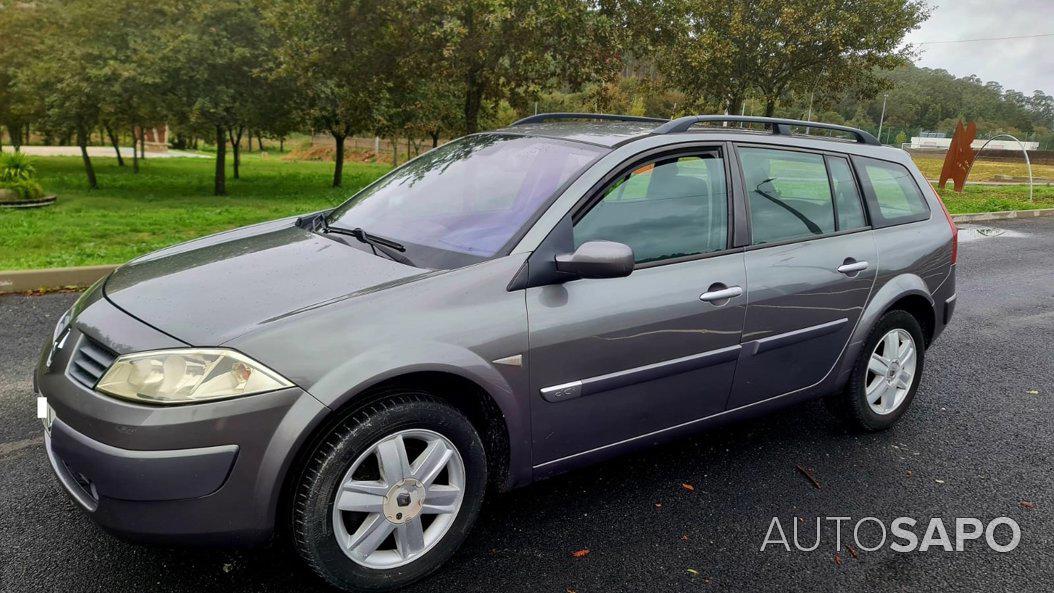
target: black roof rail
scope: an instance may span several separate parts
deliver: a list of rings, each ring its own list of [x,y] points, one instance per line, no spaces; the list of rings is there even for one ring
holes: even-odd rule
[[[772,133],[778,135],[791,135],[790,126],[835,130],[852,134],[858,143],[879,146],[880,142],[871,134],[863,130],[846,126],[819,122],[755,116],[719,115],[701,115],[697,116],[687,116],[672,120],[656,128],[652,133],[657,134],[675,133],[688,131],[695,124],[706,122],[758,123],[766,125],[772,129]]]
[[[671,122],[667,119],[628,115],[585,113],[560,112],[548,113],[537,114],[523,118],[511,124],[513,126],[545,122],[546,121],[563,120],[584,119],[613,121],[636,122],[663,123]]]

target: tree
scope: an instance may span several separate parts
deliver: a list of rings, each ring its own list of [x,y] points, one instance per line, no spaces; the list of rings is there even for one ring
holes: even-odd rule
[[[275,63],[274,75],[287,76],[296,82],[300,108],[313,129],[331,134],[335,144],[334,188],[342,186],[345,140],[355,133],[368,132],[378,133],[389,126],[388,118],[392,108],[390,90],[402,85],[400,60],[421,50],[414,35],[416,2],[411,0],[282,0],[273,4],[267,18],[278,35],[279,43],[274,55]]]
[[[168,15],[163,26],[158,29],[158,63],[162,65],[160,78],[168,82],[166,92],[170,112],[175,118],[209,130],[216,144],[214,195],[226,195],[226,143],[238,137],[247,124],[252,105],[266,79],[259,70],[271,48],[267,47],[267,37],[260,8],[253,0],[169,0],[165,5]]]
[[[34,96],[31,88],[19,79],[19,72],[24,71],[39,53],[42,30],[37,25],[45,13],[40,5],[19,0],[0,0],[0,44],[0,139],[6,126],[14,150],[19,150],[30,121],[39,115],[40,103]]]
[[[876,69],[893,67],[905,63],[910,55],[908,49],[897,49],[905,34],[918,26],[929,15],[920,0],[731,0],[717,3],[704,0],[673,0],[683,13],[677,22],[683,23],[671,42],[663,50],[660,65],[672,81],[695,97],[716,97],[729,112],[737,112],[747,92],[756,92],[765,102],[765,115],[773,115],[777,101],[789,91],[815,91],[822,95],[852,86],[872,95],[882,80],[875,76]]]
[[[430,33],[421,43],[437,44],[435,72],[459,86],[465,133],[473,133],[478,130],[481,113],[488,104],[494,105],[504,100],[523,107],[541,91],[566,86],[576,88],[587,82],[616,73],[620,63],[615,22],[593,3],[582,0],[552,0],[545,2],[529,0],[438,0],[427,4]]]

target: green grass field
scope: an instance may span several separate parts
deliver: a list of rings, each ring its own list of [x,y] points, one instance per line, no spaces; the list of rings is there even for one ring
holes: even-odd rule
[[[60,196],[55,206],[26,210],[0,210],[0,270],[27,269],[119,263],[168,245],[247,224],[320,209],[338,203],[388,170],[387,166],[348,162],[345,166],[344,189],[331,188],[332,162],[290,161],[257,153],[243,156],[241,180],[228,179],[228,197],[211,196],[213,160],[201,158],[147,159],[140,174],[134,176],[130,167],[118,168],[115,158],[94,158],[101,190],[87,191],[82,163],[75,157],[35,157],[39,180],[47,193]],[[951,213],[960,213],[1054,207],[1054,186],[1036,186],[1035,204],[1028,203],[1028,186],[968,186],[962,195],[949,190],[941,192]]]
[[[243,156],[240,180],[228,179],[228,197],[211,196],[214,160],[201,158],[147,159],[139,175],[133,174],[130,167],[119,168],[113,158],[94,158],[101,189],[89,192],[79,157],[34,158],[39,178],[47,194],[57,194],[60,200],[51,207],[22,210],[0,209],[0,270],[41,268],[119,263],[168,245],[239,226],[324,208],[338,203],[388,170],[388,166],[345,163],[344,188],[331,188],[332,163],[312,162],[290,162],[257,154]]]

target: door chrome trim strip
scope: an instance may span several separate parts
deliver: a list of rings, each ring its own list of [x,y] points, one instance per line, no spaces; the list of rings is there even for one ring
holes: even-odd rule
[[[541,395],[546,401],[556,402],[583,396],[595,394],[665,377],[736,360],[742,348],[740,344],[728,347],[606,374],[540,389]]]
[[[808,327],[764,338],[754,341],[751,351],[752,355],[757,355],[767,351],[783,347],[810,339],[837,332],[848,323],[848,318],[842,318],[822,324]]]

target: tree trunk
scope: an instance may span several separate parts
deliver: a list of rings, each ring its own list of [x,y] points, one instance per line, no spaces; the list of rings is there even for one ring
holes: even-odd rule
[[[139,174],[139,160],[137,143],[135,131],[135,127],[133,124],[132,129],[132,133],[133,163],[133,174]]]
[[[392,150],[392,156],[393,164],[392,162],[393,167],[398,166],[398,140],[397,136],[393,136],[391,140]]]
[[[279,147],[280,152],[284,152],[284,136],[282,137],[280,137],[280,149]]]
[[[225,174],[226,136],[223,126],[216,126],[216,150],[215,173],[214,195],[221,196],[226,195]]]
[[[240,141],[241,141],[244,129],[243,127],[238,127],[236,136],[231,129],[228,130],[233,153],[233,175],[235,179],[240,179]]]
[[[20,145],[22,144],[29,145],[30,143],[30,125],[26,124],[24,128],[25,137],[24,139],[24,143],[20,143]]]
[[[118,140],[113,130],[108,126],[105,127],[106,132],[115,151],[117,160],[120,167],[124,167],[125,165],[119,146]]]
[[[262,135],[258,133],[257,138],[258,148],[261,153],[265,150],[264,144],[262,140],[263,139]]]
[[[345,146],[345,142],[346,136],[331,131],[335,142],[335,164],[333,180],[333,187],[341,187],[344,162]]]
[[[437,147],[440,133],[439,130],[435,130],[429,133],[432,140],[432,147],[433,149]]]
[[[145,150],[145,129],[140,125],[140,141],[139,139],[140,147],[140,158],[146,161]]]
[[[765,110],[765,117],[772,117],[773,115],[776,104],[776,99],[766,99]]]
[[[247,130],[247,151],[251,153],[253,149],[253,145],[252,143],[253,137],[253,133],[251,129]]]
[[[466,130],[466,134],[472,134],[478,132],[478,122],[482,101],[482,90],[477,83],[477,78],[474,73],[470,73],[467,82],[467,90],[464,108],[464,113]]]
[[[23,142],[23,138],[20,126],[13,126],[15,127],[8,126],[10,141],[14,148],[15,152],[20,152]],[[28,125],[26,127],[28,130]]]
[[[97,181],[93,166],[87,151],[87,147],[90,131],[85,128],[78,129],[77,138],[90,189],[98,189]]]

